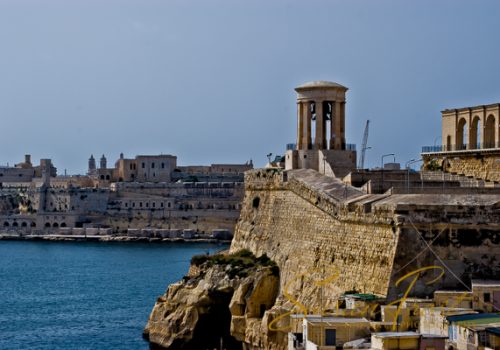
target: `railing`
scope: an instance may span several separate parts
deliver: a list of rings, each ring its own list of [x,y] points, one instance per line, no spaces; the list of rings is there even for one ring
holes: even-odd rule
[[[343,150],[355,151],[356,149],[356,144],[343,144]],[[296,143],[290,143],[286,144],[286,150],[295,150],[296,148]]]
[[[484,149],[489,149],[500,148],[500,142],[496,144],[493,142],[489,142],[487,143],[478,143],[474,145],[469,145],[465,144],[459,145],[445,145],[423,146],[422,149],[422,153],[450,152],[453,151],[471,150]]]

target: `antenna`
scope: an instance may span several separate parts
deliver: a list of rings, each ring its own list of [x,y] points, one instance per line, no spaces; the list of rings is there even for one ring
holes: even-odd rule
[[[358,166],[358,169],[364,169],[365,154],[367,149],[371,148],[372,147],[367,147],[367,143],[369,131],[369,126],[370,120],[367,120],[366,123],[363,138],[362,144],[361,155]]]

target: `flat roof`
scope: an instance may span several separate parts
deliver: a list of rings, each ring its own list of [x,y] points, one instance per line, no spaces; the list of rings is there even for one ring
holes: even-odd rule
[[[500,280],[472,280],[471,284],[472,284],[473,288],[474,286],[481,287],[500,287]]]
[[[416,338],[421,336],[421,334],[416,332],[408,331],[404,331],[406,332],[386,332],[372,333],[372,336],[374,336],[382,338],[391,338],[395,337],[400,338],[405,337]]]
[[[500,104],[498,103],[492,103],[494,104],[479,105],[467,107],[463,107],[451,109],[446,109],[441,111],[442,113],[446,113],[458,111],[460,112],[460,111],[475,110],[485,108],[497,107],[500,106]]]
[[[352,298],[361,300],[365,301],[369,301],[381,299],[385,299],[384,297],[378,296],[374,294],[366,293],[353,293],[349,294],[345,294],[341,297],[348,298]]]
[[[500,327],[487,327],[486,330],[486,332],[494,334],[500,336]]]
[[[445,317],[449,322],[462,324],[471,326],[492,323],[500,323],[500,314],[496,313],[482,313],[474,314],[469,314],[457,315],[449,316]]]
[[[312,323],[319,323],[317,322],[324,323],[359,323],[364,322],[369,323],[369,321],[365,318],[357,318],[339,317],[325,316],[321,317],[320,315],[308,315],[310,316],[305,316],[304,319]]]

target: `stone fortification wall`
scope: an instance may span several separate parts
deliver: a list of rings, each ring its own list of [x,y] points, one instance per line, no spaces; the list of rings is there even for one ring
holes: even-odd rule
[[[414,277],[419,277],[409,296],[431,296],[434,290],[444,288],[464,289],[469,278],[496,278],[500,273],[500,197],[496,194],[457,195],[443,194],[409,194],[405,195],[367,194],[334,178],[323,176],[313,170],[292,170],[262,169],[246,173],[244,201],[230,252],[235,253],[247,248],[257,256],[268,255],[279,267],[279,291],[273,305],[265,305],[260,314],[242,315],[240,311],[248,309],[249,301],[242,298],[239,307],[228,306],[231,312],[231,335],[245,344],[244,349],[285,350],[287,342],[286,334],[290,329],[290,316],[294,314],[317,314],[323,312],[335,312],[338,298],[341,294],[352,291],[376,294],[387,297],[387,302],[395,301],[406,291]],[[218,288],[216,283],[204,278],[204,287],[209,290]],[[159,339],[170,334],[168,328],[155,330]],[[173,316],[167,312],[160,315],[158,322],[167,319]],[[412,277],[397,282],[407,274]],[[183,289],[183,293],[190,293],[188,289]]]
[[[500,198],[497,194],[487,195],[368,195],[335,179],[325,177],[312,170],[295,170],[284,172],[273,170],[260,170],[247,173],[245,199],[230,251],[249,249],[257,255],[266,254],[280,266],[280,293],[274,306],[262,319],[261,329],[286,324],[289,313],[316,313],[320,310],[332,310],[339,295],[352,290],[386,296],[389,301],[394,301],[409,287],[410,277],[398,284],[398,280],[407,274],[435,265],[440,266],[422,272],[409,295],[428,296],[437,288],[462,288],[472,278],[493,278],[500,273]],[[254,339],[247,339],[250,348],[259,342]],[[247,326],[248,334],[256,334],[255,329]],[[440,276],[443,271],[443,276],[432,284],[427,283]],[[267,344],[270,348],[283,346]]]
[[[247,186],[244,203],[231,250],[236,251],[244,248],[252,250],[256,255],[266,254],[280,265],[282,290],[288,288],[294,291],[299,301],[312,309],[317,308],[320,287],[313,282],[338,273],[335,282],[323,286],[323,293],[333,299],[346,291],[356,290],[368,293],[383,294],[387,291],[390,275],[386,272],[391,270],[398,238],[390,218],[382,216],[365,219],[354,213],[348,213],[343,201],[364,196],[362,192],[343,184],[339,180],[321,176],[314,171],[297,170],[288,173],[290,177],[286,183],[282,182],[287,173],[272,173],[268,171],[253,172],[247,176]]]
[[[500,182],[500,150],[496,150],[479,150],[476,152],[470,151],[429,154],[422,154],[424,161],[424,168],[428,168],[434,164],[441,167],[445,172],[459,174],[488,181]]]

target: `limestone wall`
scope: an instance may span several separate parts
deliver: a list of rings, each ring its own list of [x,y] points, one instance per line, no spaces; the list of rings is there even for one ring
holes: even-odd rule
[[[442,154],[433,154],[423,155],[424,161],[424,168],[434,160],[447,172],[459,174],[472,177],[479,179],[490,181],[500,182],[500,150],[492,151],[483,151],[479,150],[476,152],[453,152]]]
[[[464,287],[471,277],[492,278],[500,274],[500,198],[497,194],[459,195],[444,194],[434,195],[369,195],[332,178],[325,177],[312,170],[295,170],[284,172],[271,169],[246,173],[246,190],[242,210],[230,251],[249,249],[257,255],[266,254],[280,266],[280,293],[274,306],[261,320],[260,329],[271,329],[279,325],[283,327],[275,338],[278,343],[268,344],[268,348],[283,349],[290,314],[318,313],[322,310],[332,310],[339,295],[350,290],[387,296],[389,301],[394,301],[408,288],[411,278],[398,282],[406,274],[419,278],[409,295],[416,296],[431,296],[434,289]],[[248,346],[248,349],[258,348],[258,340]],[[423,268],[423,272],[411,275],[413,271]],[[255,329],[247,325],[249,333],[255,333]],[[441,267],[424,270],[433,264]]]

